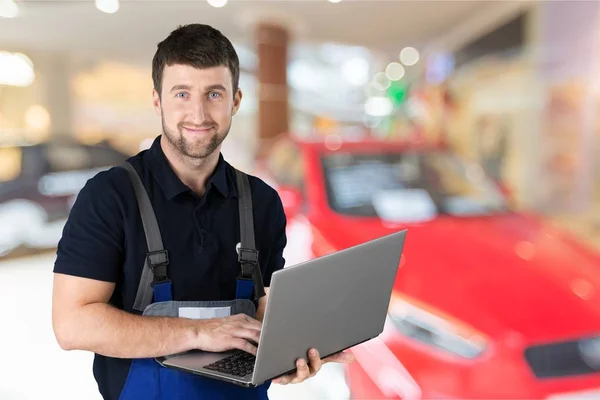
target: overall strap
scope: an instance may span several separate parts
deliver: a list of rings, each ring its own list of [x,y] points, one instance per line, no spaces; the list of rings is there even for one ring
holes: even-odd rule
[[[143,311],[153,302],[160,302],[172,300],[171,282],[168,277],[167,272],[167,267],[169,263],[168,252],[164,248],[160,231],[154,211],[147,192],[137,172],[129,162],[125,162],[122,166],[127,172],[134,188],[140,214],[146,238],[148,253],[146,257],[134,304],[134,309],[138,311]]]
[[[253,300],[256,301],[265,295],[264,287],[259,262],[259,254],[255,244],[254,224],[252,198],[248,176],[244,173],[235,169],[238,194],[240,226],[240,247],[238,250],[238,260],[241,266],[241,270],[237,280],[236,298],[250,299],[254,290],[254,296]]]

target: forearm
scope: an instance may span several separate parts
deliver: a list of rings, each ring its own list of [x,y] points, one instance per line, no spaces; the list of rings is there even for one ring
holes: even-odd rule
[[[111,357],[124,358],[145,358],[162,356],[198,348],[198,328],[202,322],[189,319],[165,317],[139,316],[115,308],[107,304],[101,303],[96,303],[83,306],[73,311],[60,330],[61,334],[60,346],[68,350],[85,350]]]
[[[265,294],[263,297],[259,299],[257,308],[256,313],[256,318],[257,320],[262,322],[264,318],[264,315],[266,311],[267,299],[268,299],[269,287],[265,287]]]

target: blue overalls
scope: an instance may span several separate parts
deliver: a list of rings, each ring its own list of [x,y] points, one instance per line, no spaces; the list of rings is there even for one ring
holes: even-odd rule
[[[265,294],[258,259],[258,253],[254,248],[254,232],[252,216],[252,203],[249,183],[246,175],[236,170],[240,216],[241,239],[238,257],[241,267],[241,272],[237,279],[236,299],[231,301],[185,302],[173,301],[172,284],[167,275],[168,253],[163,247],[162,240],[154,212],[143,184],[134,168],[127,161],[123,166],[127,171],[135,190],[149,251],[147,255],[134,306],[136,310],[143,311],[143,315],[179,317],[179,307],[230,307],[231,314],[244,313],[255,318],[257,300]],[[119,400],[156,400],[179,399],[183,400],[226,399],[266,399],[270,381],[255,388],[247,388],[233,384],[165,367],[160,362],[165,358],[133,359],[127,379]]]

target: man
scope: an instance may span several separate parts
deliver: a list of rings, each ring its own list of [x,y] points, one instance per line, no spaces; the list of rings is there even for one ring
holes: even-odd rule
[[[117,167],[95,175],[78,195],[59,243],[54,271],[53,326],[58,343],[65,350],[87,350],[95,353],[94,374],[104,399],[147,397],[139,391],[146,390],[155,398],[266,398],[268,383],[256,389],[249,389],[165,368],[153,361],[140,368],[140,361],[194,349],[216,352],[239,349],[255,354],[267,297],[259,301],[255,319],[244,315],[207,319],[194,319],[140,315],[133,307],[148,249],[133,187],[125,169]],[[220,150],[242,98],[239,87],[239,61],[231,42],[211,26],[193,24],[178,28],[159,44],[152,65],[154,107],[162,122],[163,134],[156,139],[151,147],[128,160],[140,177],[151,201],[169,257],[168,276],[172,283],[172,299],[178,301],[200,301],[231,300],[236,296],[236,279],[240,269],[235,248],[239,241],[238,196],[234,170],[222,157]],[[274,190],[256,177],[249,177],[253,200],[256,242],[264,284],[267,292],[272,273],[284,266],[282,253],[286,243],[286,222],[280,198]],[[277,379],[276,384],[299,383],[318,372],[324,361],[349,362],[352,356],[343,353],[322,361],[314,348],[306,360],[298,360],[296,373]]]

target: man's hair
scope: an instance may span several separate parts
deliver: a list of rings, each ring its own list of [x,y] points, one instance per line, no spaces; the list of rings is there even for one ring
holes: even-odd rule
[[[232,78],[233,94],[237,92],[239,81],[239,60],[236,52],[231,42],[219,31],[210,26],[201,24],[191,24],[180,26],[158,45],[152,63],[152,76],[154,89],[161,95],[163,73],[165,66],[176,64],[188,65],[200,69],[221,66],[225,66],[229,68]]]

